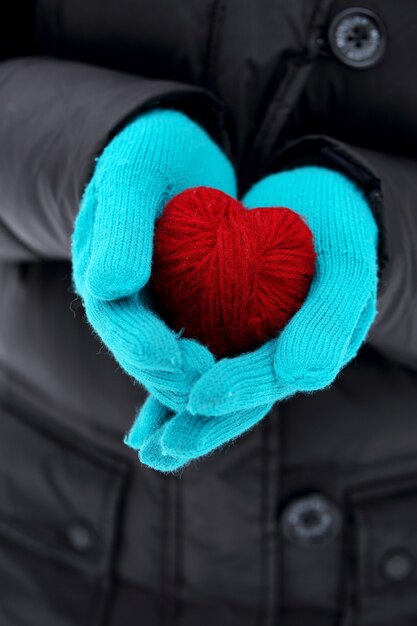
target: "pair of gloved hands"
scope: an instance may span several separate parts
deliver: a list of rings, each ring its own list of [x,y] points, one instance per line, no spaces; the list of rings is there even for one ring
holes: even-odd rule
[[[361,190],[343,174],[318,166],[306,166],[270,175],[253,186],[242,200],[246,207],[287,206],[303,216],[313,232],[317,257],[315,276],[306,301],[277,338],[267,342],[257,350],[236,357],[216,360],[206,347],[173,331],[152,311],[146,286],[151,272],[154,224],[169,199],[185,189],[196,186],[214,187],[236,197],[236,182],[232,164],[204,130],[182,113],[170,110],[156,109],[140,116],[114,137],[97,160],[94,173],[84,192],[73,236],[73,277],[76,290],[83,300],[88,320],[124,370],[147,388],[150,393],[125,441],[138,452],[142,462],[161,471],[172,471],[228,442],[246,431],[266,415],[274,403],[300,391],[311,392],[330,385],[344,365],[356,355],[376,315],[377,269],[377,228],[371,211]]]

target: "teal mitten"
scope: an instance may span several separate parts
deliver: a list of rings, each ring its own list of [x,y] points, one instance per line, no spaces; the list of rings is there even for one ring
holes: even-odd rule
[[[256,351],[218,361],[194,384],[186,411],[175,414],[153,402],[147,408],[147,422],[141,432],[141,460],[149,465],[163,471],[180,467],[190,460],[217,448],[248,430],[264,416],[275,402],[301,391],[311,392],[329,386],[344,366],[353,358],[364,341],[376,314],[377,278],[377,226],[363,192],[349,179],[342,174],[322,167],[308,166],[270,175],[254,186],[242,201],[247,207],[287,205],[305,218],[314,235],[317,259],[315,276],[306,301],[277,338],[268,342]],[[126,441],[130,446],[135,440],[136,423]]]
[[[192,390],[188,409],[194,414],[218,415],[279,399],[298,391],[315,391],[331,384],[344,365],[354,357],[364,340],[376,314],[377,278],[377,227],[371,210],[361,189],[343,174],[322,167],[306,166],[269,176],[254,186],[243,200],[247,207],[279,205],[288,206],[304,217],[313,233],[317,258],[314,278],[306,301],[267,351],[263,349],[231,359],[223,359],[201,378]]]
[[[215,187],[236,196],[236,182],[233,167],[221,150],[201,127],[179,111],[155,109],[138,117],[114,137],[97,160],[94,173],[84,192],[74,230],[72,244],[73,277],[76,290],[83,300],[88,319],[121,366],[172,410],[183,410],[187,403],[190,389],[201,373],[214,364],[214,358],[205,347],[192,340],[181,339],[150,309],[146,287],[151,271],[154,224],[169,199],[187,188],[201,185]]]

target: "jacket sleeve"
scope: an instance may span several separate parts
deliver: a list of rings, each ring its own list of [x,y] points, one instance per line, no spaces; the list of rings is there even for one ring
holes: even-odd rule
[[[284,169],[308,163],[317,163],[340,170],[357,182],[365,191],[379,227],[379,277],[378,314],[368,337],[368,344],[403,366],[417,369],[417,160],[350,145],[322,135],[306,136],[290,144],[273,157],[273,169]]]
[[[0,261],[26,261],[43,259],[66,260],[70,254],[70,237],[82,192],[93,170],[95,159],[110,139],[125,123],[145,109],[159,105],[179,109],[201,123],[218,143],[224,143],[221,108],[214,96],[199,87],[163,80],[153,80],[85,64],[46,57],[20,56],[0,62]]]

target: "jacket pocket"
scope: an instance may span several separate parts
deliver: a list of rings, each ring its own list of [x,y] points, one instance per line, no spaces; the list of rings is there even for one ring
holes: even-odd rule
[[[37,625],[72,626],[94,626],[101,624],[109,589],[111,569],[118,519],[126,472],[125,464],[94,448],[79,438],[65,432],[54,432],[7,409],[0,407],[0,625],[5,626],[33,626]]]
[[[374,626],[393,625],[400,626],[417,622],[417,473],[390,480],[380,481],[351,491],[348,498],[350,515],[350,533],[353,543],[349,547],[351,567],[349,604],[355,608],[355,617],[347,623],[357,626]]]

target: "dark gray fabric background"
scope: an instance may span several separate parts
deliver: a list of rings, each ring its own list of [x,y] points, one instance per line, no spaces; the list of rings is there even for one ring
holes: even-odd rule
[[[216,626],[402,626],[417,623],[417,574],[397,586],[380,576],[380,557],[398,547],[417,559],[417,244],[417,4],[412,0],[367,0],[363,5],[380,16],[387,30],[387,49],[380,63],[366,70],[355,70],[337,60],[325,43],[332,18],[351,5],[345,0],[156,0],[150,2],[123,0],[30,0],[11,4],[0,23],[0,626]],[[342,170],[364,187],[380,228],[380,269],[379,314],[367,344],[329,390],[279,403],[261,424],[229,447],[199,461],[178,476],[164,476],[141,466],[121,441],[146,393],[126,377],[92,334],[70,284],[69,241],[80,197],[100,151],[119,128],[144,109],[160,105],[181,109],[202,124],[230,156],[238,174],[241,193],[270,171],[312,161]],[[281,534],[282,509],[295,498],[318,491],[334,502],[342,514],[343,527],[332,543],[313,549],[290,544]]]

